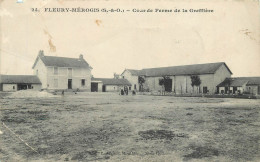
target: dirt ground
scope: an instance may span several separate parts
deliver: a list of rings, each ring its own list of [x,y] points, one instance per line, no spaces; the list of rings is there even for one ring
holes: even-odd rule
[[[259,146],[260,136],[260,120],[259,116],[260,106],[260,100],[238,99],[232,99],[184,97],[158,96],[147,96],[143,95],[129,96],[121,96],[111,93],[87,93],[82,92],[77,94],[71,93],[66,93],[64,97],[59,94],[54,97],[5,98],[5,97],[0,98],[0,161],[150,161],[260,161],[260,150]]]

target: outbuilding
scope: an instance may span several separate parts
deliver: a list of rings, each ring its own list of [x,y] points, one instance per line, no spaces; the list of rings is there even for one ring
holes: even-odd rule
[[[222,82],[218,85],[217,84],[218,93],[225,94],[241,94],[243,93],[248,94],[259,95],[260,93],[260,77],[235,77],[233,78],[227,78]]]
[[[174,92],[175,94],[196,93],[215,94],[213,93],[217,92],[216,86],[227,78],[231,77],[232,73],[228,66],[223,62],[216,62],[218,63],[195,64],[191,65],[173,66],[167,67],[151,68],[139,70],[127,69],[121,74],[122,78],[128,79],[134,86],[135,90],[139,84],[138,78],[143,77],[145,81],[143,86],[145,91],[160,91],[163,89],[168,92]],[[197,76],[201,81],[200,85],[196,87],[192,87],[192,83],[191,76]],[[168,77],[167,82],[164,86],[164,88],[160,85],[160,81],[164,77]],[[141,89],[139,87],[139,92]]]
[[[36,75],[0,75],[0,91],[14,91],[30,89],[35,90],[40,90],[42,85],[39,79]]]
[[[91,81],[91,91],[94,92],[119,92],[119,90],[125,88],[123,87],[127,87],[130,92],[131,88],[131,83],[126,79],[122,79],[106,78],[92,78]]]

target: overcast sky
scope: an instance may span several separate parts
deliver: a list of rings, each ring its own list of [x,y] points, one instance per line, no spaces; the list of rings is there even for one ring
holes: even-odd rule
[[[92,74],[96,77],[113,77],[113,72],[122,73],[125,68],[137,69],[181,65],[216,62],[226,62],[233,73],[233,76],[260,76],[260,21],[259,2],[255,1],[196,1],[192,3],[177,1],[127,1],[123,3],[118,1],[76,1],[71,0],[63,1],[60,0],[56,1],[44,0],[40,1],[24,0],[24,3],[16,3],[16,0],[0,0],[0,4],[1,8],[0,13],[0,34],[1,39],[0,46],[1,59],[0,70],[1,74],[32,74],[32,66],[38,54],[38,50],[44,50],[45,55],[61,56],[66,57],[77,57],[82,53],[86,61],[93,67]],[[197,9],[204,8],[213,9],[214,13],[97,13],[60,13],[44,12],[44,8],[51,8],[53,7],[64,8],[68,7],[99,8],[144,9],[153,9],[157,8],[164,9],[176,9],[189,8]],[[30,12],[32,7],[36,7],[41,8],[41,12],[37,13]]]

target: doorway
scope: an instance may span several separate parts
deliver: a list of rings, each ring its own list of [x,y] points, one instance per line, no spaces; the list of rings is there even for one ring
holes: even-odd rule
[[[104,84],[102,87],[102,92],[106,92],[106,86]]]
[[[171,92],[172,90],[172,79],[166,79],[165,82],[165,91],[167,92]]]
[[[227,94],[229,90],[229,87],[225,87],[225,94]]]
[[[68,89],[72,89],[72,79],[68,79]]]
[[[207,87],[203,87],[203,92],[205,95],[208,91]]]
[[[31,85],[29,84],[17,84],[17,90],[22,90],[31,89]]]
[[[98,83],[91,83],[91,92],[98,92]]]

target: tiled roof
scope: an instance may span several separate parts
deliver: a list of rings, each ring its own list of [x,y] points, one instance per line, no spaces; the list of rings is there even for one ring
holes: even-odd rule
[[[89,67],[89,65],[84,59],[74,58],[59,57],[51,56],[45,56],[41,57],[41,59],[46,66],[50,66],[65,67]]]
[[[22,83],[31,84],[41,84],[40,80],[39,79],[36,75],[1,75],[0,78],[0,83],[13,84],[24,84]]]
[[[133,75],[136,76],[142,75],[142,70],[126,69],[128,71]]]
[[[236,77],[232,78],[226,78],[223,82],[218,85],[218,87],[229,87],[227,86],[233,87],[237,87],[245,85],[243,84],[250,85],[260,85],[260,77]]]
[[[155,76],[163,76],[182,75],[191,75],[210,74],[214,74],[221,65],[225,65],[225,66],[232,75],[232,73],[224,62],[219,62],[217,63],[198,64],[190,65],[174,66],[168,67],[150,68],[140,70],[136,70],[126,69],[132,73],[132,75],[136,75]]]
[[[247,84],[248,81],[246,80],[241,80],[233,78],[226,78],[223,82],[216,86],[221,87],[240,87],[246,84]]]
[[[248,81],[247,85],[260,85],[260,77],[236,77],[235,79],[243,80],[247,80]]]
[[[104,84],[102,85],[126,85],[131,86],[131,83],[126,79],[121,79],[107,78],[92,78],[91,81],[100,81]]]
[[[83,57],[83,55],[82,54],[82,58],[72,58],[64,57],[50,56],[46,56],[42,53],[40,53],[37,57],[35,62],[32,68],[35,66],[39,58],[40,59],[41,59],[45,65],[45,66],[49,66],[64,67],[78,67],[91,68],[90,66]]]

